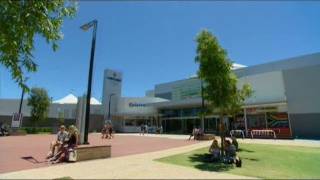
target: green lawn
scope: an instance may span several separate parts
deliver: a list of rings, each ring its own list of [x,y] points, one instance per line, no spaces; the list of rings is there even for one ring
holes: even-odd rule
[[[238,154],[242,159],[242,167],[238,168],[232,165],[226,165],[222,163],[212,163],[204,161],[206,152],[208,154],[208,148],[203,148],[186,153],[170,156],[155,160],[157,161],[185,166],[206,171],[215,171],[254,177],[267,178],[315,178],[320,179],[320,148],[293,146],[279,146],[273,145],[251,144],[240,144],[240,151]]]

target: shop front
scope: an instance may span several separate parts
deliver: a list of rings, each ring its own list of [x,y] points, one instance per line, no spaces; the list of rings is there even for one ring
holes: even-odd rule
[[[252,130],[273,130],[276,134],[278,138],[291,138],[292,136],[290,128],[290,122],[287,109],[287,105],[284,103],[281,103],[277,104],[263,105],[249,106],[245,107],[244,110],[243,118],[242,119],[239,115],[235,122],[236,129],[244,129],[248,136]]]

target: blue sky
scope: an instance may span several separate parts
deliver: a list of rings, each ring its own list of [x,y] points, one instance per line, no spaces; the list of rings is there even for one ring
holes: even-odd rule
[[[279,2],[273,1],[269,2],[245,1],[241,2],[209,1],[198,2],[194,1],[175,1],[160,2],[154,1],[146,2],[136,1],[117,2],[111,1],[80,1],[78,14],[75,18],[66,20],[63,27],[64,39],[59,42],[60,46],[58,52],[53,52],[42,38],[36,37],[35,42],[36,48],[34,52],[35,59],[39,66],[38,72],[30,75],[29,86],[43,87],[49,90],[49,95],[55,99],[61,98],[71,92],[76,95],[80,95],[86,92],[89,59],[92,33],[80,31],[79,26],[93,19],[98,19],[98,29],[94,71],[94,75],[92,95],[100,100],[102,93],[102,87],[103,69],[108,68],[123,71],[123,96],[144,96],[145,91],[153,88],[155,84],[182,79],[196,73],[198,66],[194,62],[196,44],[194,40],[199,31],[206,28],[213,32],[218,38],[221,44],[228,52],[230,58],[237,63],[243,64],[248,66],[320,51],[320,2]],[[0,98],[20,98],[21,91],[11,79],[9,72],[0,65]]]

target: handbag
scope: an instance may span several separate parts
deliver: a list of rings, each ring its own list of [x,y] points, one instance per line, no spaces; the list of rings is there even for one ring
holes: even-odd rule
[[[77,158],[77,154],[76,150],[72,149],[69,149],[68,152],[68,161],[71,162],[76,162]]]

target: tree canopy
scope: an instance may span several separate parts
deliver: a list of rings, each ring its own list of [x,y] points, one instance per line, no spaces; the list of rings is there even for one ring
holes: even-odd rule
[[[46,39],[47,43],[51,45],[53,50],[56,51],[58,47],[57,42],[64,37],[60,30],[62,26],[65,17],[72,17],[76,14],[77,5],[75,1],[69,0],[38,1],[26,0],[4,0],[0,2],[0,63],[11,72],[11,76],[20,86],[26,90],[29,90],[24,81],[25,79],[24,74],[27,72],[35,72],[38,68],[33,56],[34,44],[34,36],[38,35]]]
[[[204,30],[198,35],[196,40],[198,44],[197,49],[197,54],[195,60],[199,64],[199,68],[198,73],[199,78],[205,82],[204,91],[204,96],[207,101],[215,108],[222,110],[228,106],[232,98],[236,91],[236,85],[237,79],[232,74],[231,69],[232,65],[231,61],[227,58],[227,53],[219,44],[217,39],[210,31]]]
[[[31,113],[31,119],[33,122],[35,124],[46,119],[48,114],[51,101],[51,99],[48,95],[47,90],[43,88],[32,88],[30,92],[30,95],[27,102],[28,106],[31,106],[31,110],[30,115]]]
[[[219,127],[221,139],[221,145],[222,155],[224,150],[225,128],[223,120],[225,115],[234,113],[234,111],[239,111],[244,101],[252,92],[250,86],[247,84],[244,85],[241,90],[237,90],[237,79],[236,75],[232,72],[232,61],[228,58],[227,53],[220,45],[216,37],[210,32],[206,30],[201,31],[196,40],[198,45],[197,47],[195,60],[199,65],[198,76],[205,84],[204,89],[204,99],[208,102],[210,107],[219,111],[220,121]]]

